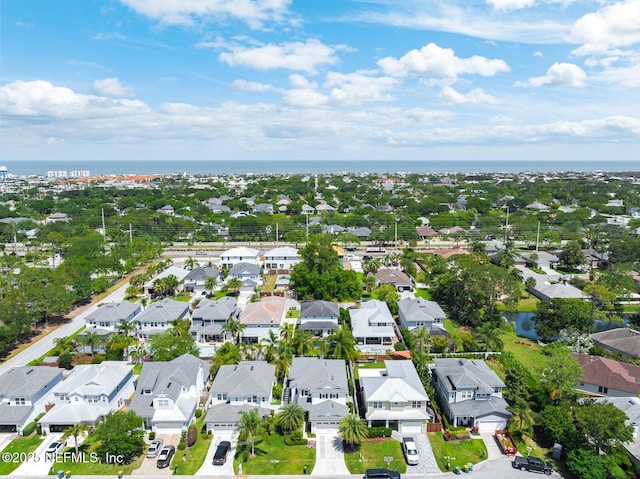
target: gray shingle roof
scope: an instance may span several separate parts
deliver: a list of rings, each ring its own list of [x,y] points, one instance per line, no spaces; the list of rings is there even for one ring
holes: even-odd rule
[[[339,318],[340,309],[339,304],[328,301],[319,300],[317,301],[305,301],[301,303],[300,312],[300,318]]]
[[[312,393],[328,388],[333,392],[342,392],[346,395],[348,391],[345,362],[344,360],[332,359],[323,359],[307,357],[295,357],[292,362],[289,374],[290,386],[303,390],[308,390]]]
[[[169,322],[184,317],[187,313],[189,309],[188,303],[166,298],[160,301],[152,303],[142,312],[136,317],[138,322],[151,321],[162,321]]]
[[[217,268],[207,267],[198,267],[189,272],[184,278],[184,282],[190,282],[203,281],[207,278],[211,277],[216,279],[220,276],[220,272]]]
[[[415,322],[420,321],[434,322],[438,319],[443,319],[447,316],[437,302],[426,300],[422,298],[410,298],[406,297],[398,302],[398,308],[401,315],[407,321]]]
[[[270,397],[272,385],[275,379],[275,365],[271,365],[264,361],[245,361],[235,365],[225,365],[221,366],[210,389],[211,394],[223,393],[230,397],[244,397],[250,395],[255,395],[263,397]]]
[[[62,379],[62,369],[45,366],[25,366],[13,368],[0,376],[0,397],[20,397],[31,398],[44,388],[48,386],[53,382],[56,382]]]
[[[505,387],[505,385],[495,372],[491,370],[484,361],[476,360],[470,360],[462,358],[441,358],[435,360],[435,372],[442,381],[442,384],[447,391],[471,388],[483,393],[490,394],[494,394],[494,387]]]
[[[208,321],[216,321],[225,322],[232,316],[236,316],[238,315],[236,298],[227,296],[218,300],[211,300],[205,299],[199,302],[198,305],[192,314],[193,321],[199,321],[203,320]]]
[[[87,322],[94,321],[118,322],[128,317],[137,310],[141,310],[141,305],[127,301],[123,301],[121,302],[112,302],[104,304],[91,313],[85,318]]]
[[[222,423],[236,423],[239,418],[240,412],[249,412],[254,409],[256,409],[257,406],[245,404],[240,405],[234,404],[221,403],[221,404],[214,405],[208,409],[204,422],[205,424]],[[264,417],[268,416],[270,412],[269,409],[258,407],[259,416]]]
[[[249,275],[259,276],[261,272],[260,266],[254,264],[242,262],[234,265],[229,271],[228,276],[233,277],[238,277],[245,274],[251,274]]]

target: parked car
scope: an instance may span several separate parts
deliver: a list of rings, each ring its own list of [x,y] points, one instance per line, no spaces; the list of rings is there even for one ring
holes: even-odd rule
[[[150,443],[146,456],[148,458],[153,458],[157,456],[160,451],[162,447],[163,441],[162,439],[155,439],[150,442]]]
[[[157,468],[164,468],[169,467],[172,459],[175,453],[175,447],[171,445],[162,448],[158,456],[157,463]]]
[[[231,443],[228,441],[221,441],[217,447],[216,451],[213,458],[213,465],[222,465],[226,462],[226,458],[231,447]]]
[[[45,451],[45,457],[50,457],[54,456],[60,452],[61,452],[64,446],[63,442],[55,441],[49,445]]]
[[[364,479],[400,479],[401,477],[400,473],[396,471],[392,471],[388,469],[368,469],[365,473]]]
[[[404,437],[402,441],[402,447],[405,457],[406,461],[408,465],[417,465],[419,462],[419,457],[417,448],[414,439],[411,437]]]
[[[553,472],[553,468],[551,464],[533,456],[526,457],[514,456],[514,467],[521,470],[526,470],[532,472],[540,472],[549,475]]]

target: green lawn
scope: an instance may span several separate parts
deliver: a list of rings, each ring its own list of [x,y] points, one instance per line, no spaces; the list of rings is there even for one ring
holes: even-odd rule
[[[418,298],[422,298],[426,300],[431,300],[431,294],[429,290],[428,289],[420,288],[416,288],[415,292],[415,296]]]
[[[486,447],[482,439],[472,439],[457,441],[445,441],[441,432],[435,433],[428,433],[428,438],[431,444],[438,466],[443,471],[447,471],[446,467],[447,461],[444,456],[450,456],[450,461],[451,469],[469,463],[475,464],[486,459],[487,455]]]
[[[177,469],[176,475],[194,475],[204,462],[208,450],[211,443],[211,439],[204,439],[200,433],[204,423],[204,414],[195,425],[198,431],[196,443],[190,448],[183,450],[176,450],[176,453],[172,462],[172,467]]]
[[[287,475],[302,474],[305,465],[309,474],[315,465],[316,449],[303,446],[287,446],[284,442],[284,437],[278,434],[271,434],[257,439],[255,445],[255,457],[251,458],[251,446],[249,442],[245,447],[239,445],[234,460],[234,471],[238,471],[238,465],[242,462],[243,474],[252,475]]]
[[[139,376],[141,373],[143,364],[141,361],[140,363],[136,363],[133,367],[133,374]]]
[[[25,437],[18,437],[10,442],[3,451],[5,453],[27,454],[35,451],[39,445],[43,442],[43,437],[34,432],[32,435]],[[0,475],[8,475],[23,463],[20,461],[4,461],[0,461]]]
[[[375,362],[368,362],[356,363],[356,367],[354,369],[354,377],[355,379],[359,379],[359,369],[384,369],[385,366],[383,361],[377,361]]]
[[[43,361],[45,357],[51,356],[55,356],[59,355],[56,352],[57,346],[54,347],[44,354],[37,359],[32,361],[27,364],[31,366],[35,365],[39,365]],[[85,328],[85,325],[80,328],[68,337],[69,340],[76,338]]]
[[[69,471],[73,475],[104,475],[117,476],[121,470],[124,475],[130,475],[132,471],[140,467],[144,458],[143,453],[130,464],[119,464],[114,461],[110,464],[97,462],[95,452],[98,442],[89,437],[85,441],[79,448],[79,452],[85,459],[81,461],[74,461],[71,456],[66,461],[57,462],[55,466],[56,473],[59,470]],[[75,445],[64,449],[75,454]]]
[[[400,442],[394,439],[373,439],[369,440],[365,440],[356,452],[345,453],[345,462],[347,467],[351,474],[363,474],[367,469],[376,468],[387,468],[387,463],[384,461],[385,457],[392,457],[393,461],[388,465],[389,469],[402,473],[406,472],[406,464],[401,447]]]
[[[512,352],[519,361],[537,377],[540,374],[539,369],[546,363],[546,357],[542,353],[542,347],[533,341],[519,336],[514,331],[505,331],[501,334],[501,338],[504,344],[504,351]]]

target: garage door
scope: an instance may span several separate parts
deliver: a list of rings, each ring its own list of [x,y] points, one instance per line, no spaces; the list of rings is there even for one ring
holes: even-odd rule
[[[338,428],[338,424],[334,422],[317,422],[313,425],[315,431],[327,433],[332,433],[337,432]]]
[[[477,423],[480,432],[493,432],[496,430],[505,429],[506,425],[505,421],[478,421]]]
[[[400,432],[403,434],[418,434],[424,432],[424,423],[420,422],[406,422],[401,424],[401,428]]]

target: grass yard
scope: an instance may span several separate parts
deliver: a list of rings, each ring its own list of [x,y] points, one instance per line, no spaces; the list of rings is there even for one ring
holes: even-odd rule
[[[487,455],[486,447],[482,439],[472,439],[457,441],[445,441],[442,432],[428,433],[428,438],[431,444],[438,466],[443,471],[447,471],[446,467],[447,461],[444,456],[455,457],[455,460],[450,460],[451,470],[457,466],[462,466],[470,462],[475,464],[486,459]]]
[[[18,437],[10,442],[3,451],[3,453],[17,454],[28,454],[34,452],[43,441],[43,437],[34,432],[30,436],[24,437]],[[21,465],[22,461],[3,461],[0,461],[0,475],[7,475],[14,471],[17,467]]]
[[[364,362],[356,363],[356,367],[354,369],[354,377],[355,379],[359,379],[359,369],[384,369],[385,366],[383,361],[378,361],[374,362]]]
[[[384,460],[385,457],[393,457],[393,461],[388,465],[389,469],[404,473],[406,472],[406,464],[399,441],[387,437],[382,439],[372,439],[364,441],[356,452],[349,453],[345,452],[345,462],[348,469],[351,474],[363,474],[367,469],[376,468],[387,468],[387,464]]]
[[[251,443],[244,446],[239,445],[234,460],[234,470],[238,471],[238,465],[242,463],[243,474],[250,475],[301,475],[306,465],[308,473],[314,468],[316,456],[316,449],[305,446],[287,446],[284,442],[284,437],[278,434],[272,434],[257,439],[255,443],[255,457],[251,458]]]
[[[428,289],[420,288],[416,288],[415,293],[416,298],[422,298],[426,300],[431,300],[431,294],[429,290]]]
[[[93,459],[98,442],[89,437],[79,448],[79,454],[86,459],[83,461],[74,461],[72,457],[63,462],[61,461],[56,463],[56,471],[60,470],[69,471],[73,475],[108,475],[117,476],[121,470],[124,475],[130,475],[132,471],[140,467],[145,456],[143,453],[130,464],[104,463],[97,462]],[[75,445],[64,449],[75,454]]]
[[[198,435],[195,444],[190,448],[183,450],[176,450],[176,453],[172,462],[172,467],[177,469],[176,475],[194,475],[204,462],[207,453],[212,440],[210,439],[203,439],[201,432],[204,420],[204,414],[196,424]]]
[[[514,331],[505,331],[501,334],[501,338],[504,344],[504,351],[512,352],[519,361],[537,377],[540,375],[539,369],[544,366],[547,357],[542,354],[542,347],[533,341],[519,336]]]
[[[272,293],[275,289],[277,277],[276,275],[268,275],[265,280],[262,287],[262,291],[265,293]]]

